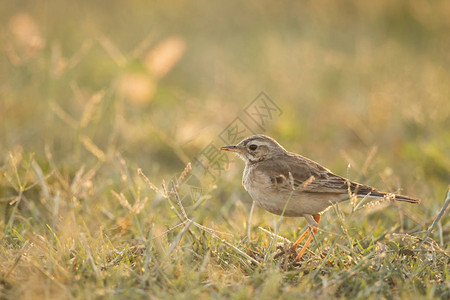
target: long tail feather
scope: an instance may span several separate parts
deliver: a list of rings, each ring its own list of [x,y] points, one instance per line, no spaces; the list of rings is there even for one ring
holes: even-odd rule
[[[363,197],[368,196],[366,197],[375,198],[389,198],[394,200],[407,202],[412,203],[419,203],[420,201],[419,199],[411,198],[411,197],[398,194],[380,192],[373,190],[369,192],[371,193],[358,193],[358,196]]]

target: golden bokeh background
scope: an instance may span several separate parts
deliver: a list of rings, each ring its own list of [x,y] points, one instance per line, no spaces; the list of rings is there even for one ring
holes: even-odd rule
[[[220,146],[224,143],[219,136],[236,117],[244,117],[245,108],[263,91],[283,112],[272,118],[264,130],[251,123],[252,131],[273,136],[287,149],[315,160],[341,175],[376,186],[380,190],[399,192],[423,199],[410,216],[425,230],[442,204],[450,179],[450,1],[366,1],[348,0],[290,1],[281,3],[269,1],[101,1],[74,1],[3,1],[0,13],[1,48],[0,53],[0,191],[3,237],[8,237],[12,224],[31,235],[30,225],[43,234],[49,225],[62,241],[77,240],[73,237],[86,228],[94,236],[103,230],[119,227],[123,235],[118,237],[119,244],[135,235],[133,204],[140,205],[142,228],[150,228],[160,234],[177,222],[164,199],[151,191],[136,171],[139,167],[159,190],[163,179],[166,185],[209,145]],[[198,213],[197,221],[220,230],[244,234],[250,198],[239,184],[243,164],[230,155],[232,162],[215,180],[197,177],[203,188],[201,201],[187,191],[181,192],[186,208]],[[440,241],[448,240],[448,214],[442,221]],[[254,219],[255,226],[273,219],[261,210]],[[4,254],[1,270],[9,270],[15,254]],[[299,221],[290,219],[287,234],[294,232]],[[27,267],[19,265],[14,279],[19,281]],[[393,220],[398,219],[394,211],[388,211]],[[40,274],[32,279],[39,283]]]
[[[278,138],[287,148],[342,169],[343,156],[335,154],[343,151],[360,161],[374,145],[380,157],[387,159],[386,166],[401,160],[395,167],[399,175],[420,176],[415,180],[448,179],[449,161],[449,50],[450,5],[445,1],[430,3],[411,1],[364,3],[357,1],[307,1],[279,4],[269,2],[212,4],[204,1],[167,3],[138,1],[115,1],[92,3],[88,1],[70,1],[46,2],[21,1],[5,3],[1,13],[3,42],[0,73],[2,78],[1,127],[2,152],[19,145],[28,151],[43,153],[44,144],[69,164],[68,152],[83,152],[86,138],[104,152],[122,151],[142,166],[153,164],[173,170],[181,167],[220,132],[263,90],[285,112],[266,133]],[[187,155],[178,157],[172,147],[180,148]]]

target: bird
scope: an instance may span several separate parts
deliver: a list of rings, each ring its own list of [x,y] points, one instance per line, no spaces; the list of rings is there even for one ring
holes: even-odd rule
[[[309,235],[302,248],[296,257],[295,262],[300,261],[314,235],[318,231],[321,214],[327,210],[333,204],[350,199],[351,197],[384,198],[413,203],[420,203],[419,199],[398,194],[382,192],[370,186],[355,182],[333,173],[328,169],[313,160],[286,150],[274,139],[265,135],[254,135],[244,139],[236,145],[222,146],[220,150],[235,152],[245,163],[242,180],[242,184],[253,200],[261,207],[274,214],[289,217],[304,217],[309,225],[307,230],[299,237],[290,250],[295,252],[301,242]]]

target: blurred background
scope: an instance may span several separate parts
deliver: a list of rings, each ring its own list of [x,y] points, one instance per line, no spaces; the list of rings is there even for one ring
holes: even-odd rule
[[[3,1],[0,15],[2,45],[0,59],[0,163],[7,167],[8,162],[34,159],[47,175],[57,168],[63,180],[70,182],[82,168],[96,170],[89,188],[95,189],[95,203],[111,202],[110,189],[117,187],[123,179],[119,162],[122,158],[133,177],[139,167],[156,185],[180,172],[209,144],[223,145],[219,135],[263,91],[283,111],[264,130],[253,127],[254,131],[272,136],[288,149],[322,163],[337,173],[373,185],[382,190],[402,192],[422,199],[433,211],[439,208],[450,180],[450,18],[450,3],[446,1],[294,1],[282,4],[269,1],[228,2],[192,1],[113,1]],[[239,184],[243,163],[232,163],[215,183],[220,201],[237,192],[235,199],[250,200]],[[3,199],[11,194],[3,179]]]

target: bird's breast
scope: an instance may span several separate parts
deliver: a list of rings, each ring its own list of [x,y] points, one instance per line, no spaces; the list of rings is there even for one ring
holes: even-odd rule
[[[280,215],[283,211],[287,199],[286,195],[278,190],[268,175],[254,167],[255,166],[250,165],[245,168],[243,176],[243,184],[245,188],[255,202],[260,206],[270,212],[276,214]],[[286,210],[285,214],[286,216],[290,215]]]

